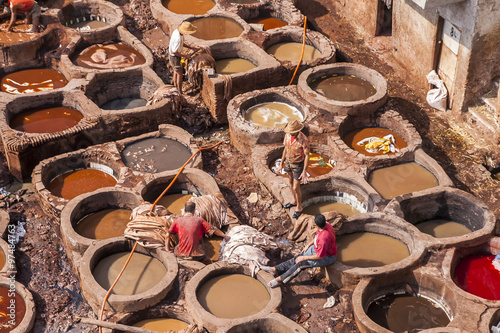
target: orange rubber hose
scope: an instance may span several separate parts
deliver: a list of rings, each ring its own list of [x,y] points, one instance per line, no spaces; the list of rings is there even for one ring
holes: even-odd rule
[[[152,205],[150,212],[153,212],[154,208],[157,203],[170,188],[187,165],[200,151],[205,150],[212,149],[224,142],[229,141],[229,139],[223,140],[209,147],[200,148],[194,153],[192,155],[183,165],[179,170],[176,175],[167,187],[159,196]],[[136,241],[123,267],[119,273],[115,280],[107,292],[104,298],[100,311],[99,320],[102,320],[103,312],[104,312],[105,304],[112,290],[117,283],[127,266],[139,242]],[[102,333],[102,328],[103,327],[99,326],[99,333]]]
[[[305,51],[306,33],[307,16],[305,16],[304,23],[303,41],[301,55],[299,62],[295,70],[291,80],[290,79],[289,85],[291,85],[300,66],[303,59],[303,56]]]

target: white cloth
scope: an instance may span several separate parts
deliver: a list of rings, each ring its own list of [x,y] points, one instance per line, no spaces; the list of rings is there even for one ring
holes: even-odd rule
[[[181,53],[183,48],[184,36],[180,34],[180,33],[176,28],[172,34],[170,39],[169,46],[169,55],[174,56],[175,56],[174,52],[176,52]]]

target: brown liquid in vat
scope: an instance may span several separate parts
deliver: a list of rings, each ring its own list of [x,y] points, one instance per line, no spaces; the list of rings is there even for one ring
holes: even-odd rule
[[[264,309],[270,300],[270,296],[264,285],[257,280],[248,276],[241,274],[227,274],[210,279],[200,286],[197,292],[197,296],[200,303],[207,311],[220,318],[239,318],[249,316],[255,314]]]
[[[357,232],[351,234],[339,235],[337,238],[337,247],[338,251],[337,260],[346,265],[357,267],[376,267],[391,264],[402,260],[410,255],[408,248],[404,243],[394,238],[380,234],[368,232]]]
[[[178,193],[180,194],[173,194],[165,195],[158,201],[158,205],[161,205],[168,209],[171,213],[176,214],[181,214],[181,210],[183,209],[185,204],[189,199],[193,197],[193,195],[188,194],[184,194]]]
[[[241,58],[228,58],[226,59],[221,59],[216,61],[216,73],[221,74],[231,74],[245,72],[252,69],[257,67],[251,61]]]
[[[303,122],[303,114],[296,108],[284,103],[278,102],[269,102],[255,105],[246,110],[244,116],[245,120],[259,127],[273,127],[284,128],[289,121],[294,119]]]
[[[203,15],[207,13],[211,9],[216,5],[212,0],[163,0],[162,2],[163,6],[173,13],[180,14],[199,15]]]
[[[85,68],[96,69],[111,69],[124,68],[143,64],[146,62],[144,57],[132,47],[123,43],[116,43],[107,45],[95,44],[85,49],[76,57],[75,62],[77,65]]]
[[[69,171],[57,177],[51,181],[47,188],[52,194],[69,200],[81,194],[91,192],[101,188],[115,186],[117,182],[114,177],[102,171],[93,169],[83,169],[81,170]]]
[[[6,259],[4,251],[0,248],[0,269],[1,271],[4,267],[6,262]]]
[[[315,153],[310,153],[310,158],[308,166],[307,171],[309,178],[313,178],[318,177],[324,175],[328,173],[333,169],[333,165],[331,165],[328,158],[319,154]],[[277,174],[277,169],[281,161],[281,157],[271,160],[270,167],[271,171]],[[284,177],[288,178],[288,174],[282,169],[278,175]]]
[[[72,24],[68,26],[71,28],[82,30],[93,30],[109,26],[109,24],[105,22],[96,20],[92,20],[90,21],[85,21]]]
[[[322,202],[314,204],[308,206],[303,209],[303,213],[310,215],[314,215],[322,213],[330,212],[331,211],[335,211],[342,214],[346,216],[350,216],[361,213],[359,211],[350,205],[338,202]]]
[[[138,252],[134,252],[129,263],[123,273],[118,282],[113,289],[112,293],[120,295],[130,295],[139,294],[148,290],[155,286],[162,280],[166,273],[166,268],[158,259]],[[104,289],[108,290],[122,268],[130,253],[129,251],[112,254],[100,260],[94,268],[92,273],[95,279]]]
[[[0,25],[0,45],[10,45],[27,42],[34,39],[39,35],[36,33],[31,33],[32,28],[32,24],[24,24],[24,20],[16,21],[14,24],[11,32],[6,32],[6,29],[10,20],[10,19]]]
[[[423,297],[417,297],[406,294],[389,294],[371,303],[368,308],[367,314],[373,321],[395,333],[416,333],[426,329],[441,327],[445,327],[449,324],[450,320],[443,309],[434,303]]]
[[[64,87],[68,82],[62,74],[52,69],[30,69],[26,70],[23,70],[8,74],[3,77],[0,82],[0,90],[12,94],[20,94],[42,92]]]
[[[272,55],[277,59],[281,61],[299,61],[301,56],[302,50],[302,43],[290,42],[286,42],[284,43],[280,43],[274,44],[267,48],[266,52]],[[305,45],[305,48],[303,57],[303,61],[308,61],[313,60],[322,56],[321,52],[314,47],[310,45]]]
[[[258,18],[252,19],[247,22],[251,23],[262,24],[264,25],[263,29],[264,31],[272,29],[281,27],[289,25],[286,22],[276,18],[270,17],[268,18]]]
[[[153,319],[149,319],[143,320],[132,325],[132,326],[146,329],[159,332],[174,331],[179,331],[185,329],[190,325],[185,322],[176,319],[168,318],[155,318]]]
[[[375,170],[371,172],[368,178],[368,181],[379,194],[385,199],[392,199],[397,196],[438,186],[439,184],[435,176],[425,168],[413,162],[411,162]]]
[[[106,239],[123,235],[125,228],[130,220],[131,210],[123,209],[106,209],[104,210],[90,214],[81,219],[75,227],[75,231],[82,236],[91,239]]]
[[[81,113],[73,109],[65,107],[52,107],[48,108],[42,108],[25,111],[13,117],[10,121],[10,127],[15,130],[30,133],[56,133],[70,128],[78,124],[78,122],[84,117]]]
[[[314,80],[310,83],[310,87],[322,95],[332,100],[348,102],[349,101],[357,101],[366,99],[376,93],[375,87],[369,82],[359,77],[352,75],[338,75],[336,74],[329,77],[324,77]]]
[[[124,98],[120,98],[112,100],[106,103],[101,106],[101,109],[106,110],[123,110],[146,106],[147,102],[147,100],[142,98],[128,97]]]
[[[207,17],[194,20],[191,22],[197,27],[197,31],[191,36],[201,39],[206,40],[210,40],[223,39],[237,37],[244,31],[243,27],[238,23],[232,19],[223,17]]]
[[[358,143],[365,139],[372,137],[376,137],[381,138],[387,135],[392,135],[395,140],[395,147],[400,150],[401,149],[407,147],[407,144],[402,137],[397,134],[396,133],[384,128],[378,128],[374,127],[370,128],[357,129],[350,132],[343,137],[343,141],[352,149],[362,154],[367,156],[371,156],[392,154],[394,153],[389,152],[385,154],[381,151],[374,153],[366,151],[364,144],[358,145]]]
[[[415,225],[421,232],[425,233],[437,238],[455,237],[460,236],[467,234],[472,231],[462,224],[455,222],[447,220],[439,219],[431,220],[419,223]]]
[[[178,169],[191,157],[191,153],[188,147],[176,140],[162,137],[157,138],[150,138],[137,141],[130,144],[125,147],[121,154],[124,163],[129,167],[134,170],[143,172],[154,173],[170,170]]]
[[[16,291],[13,296],[9,287],[4,286],[0,286],[0,333],[8,333],[13,331],[21,322],[25,315],[26,310],[26,306],[24,301],[20,294],[19,295]],[[16,305],[15,306],[13,314],[8,307],[12,304]],[[9,317],[12,314],[14,318]]]

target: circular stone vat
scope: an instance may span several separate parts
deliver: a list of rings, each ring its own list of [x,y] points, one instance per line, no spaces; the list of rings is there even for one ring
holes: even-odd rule
[[[114,187],[117,183],[117,179],[111,174],[105,171],[93,168],[87,168],[83,169],[71,170],[59,175],[50,181],[47,186],[47,189],[55,196],[61,197],[67,200],[70,200],[81,194],[92,192],[100,188],[107,187]]]
[[[234,19],[229,17],[214,15],[215,16],[210,16],[192,19],[191,23],[197,27],[197,31],[191,35],[196,38],[204,40],[215,40],[233,38],[240,36],[244,32],[244,27],[238,22]]]
[[[312,215],[321,214],[332,211],[336,211],[348,217],[354,215],[367,212],[366,208],[366,204],[359,202],[355,196],[350,195],[347,193],[342,193],[338,192],[334,195],[315,197],[307,200],[302,203],[303,207],[303,213],[305,214]]]
[[[249,322],[233,326],[226,331],[228,333],[252,333],[256,332],[277,333],[306,333],[307,331],[301,326],[293,321],[289,319],[284,316],[277,313],[271,313],[265,317]]]
[[[301,103],[294,94],[294,87],[281,87],[262,90],[257,93],[251,92],[239,95],[232,99],[227,108],[229,126],[232,144],[243,154],[250,154],[252,149],[259,144],[266,144],[282,142],[284,137],[284,133],[282,127],[273,127],[286,125],[288,118],[292,115],[307,124],[309,108]],[[286,117],[284,112],[280,110],[274,110],[276,105],[291,110]],[[273,115],[274,121],[269,122],[265,122],[265,116],[270,117],[268,116]],[[261,110],[253,111],[257,115],[253,118],[252,108],[261,107]],[[260,126],[250,121],[260,121]],[[249,121],[246,118],[254,120]],[[270,105],[273,109],[269,108]]]
[[[141,310],[156,304],[164,298],[172,286],[178,271],[177,263],[173,254],[161,249],[147,249],[138,245],[130,262],[107,301],[105,309],[117,312],[132,312]],[[114,238],[93,243],[85,252],[80,265],[81,286],[83,294],[94,310],[100,308],[108,287],[107,283],[112,284],[132,248],[134,243],[128,240]],[[96,281],[102,277],[103,286]],[[97,277],[97,270],[104,275]],[[153,271],[153,264],[158,270]],[[116,269],[116,272],[106,272]],[[117,261],[119,256],[122,261]]]
[[[420,240],[417,231],[403,220],[398,217],[379,213],[367,213],[350,217],[340,228],[336,234],[337,238],[338,253],[336,263],[326,268],[331,281],[338,285],[356,284],[362,277],[384,276],[390,272],[395,274],[399,272],[405,272],[422,260],[425,253],[425,247]],[[352,247],[347,248],[347,244],[357,244],[357,251],[352,251]],[[368,245],[368,241],[373,241],[375,245]]]
[[[141,65],[146,63],[145,57],[134,48],[122,42],[114,42],[116,43],[104,44],[95,44],[90,46],[79,52],[77,51],[72,57],[73,63],[77,66],[89,69],[121,69]]]
[[[32,296],[29,290],[20,283],[12,279],[5,277],[0,277],[0,311],[6,315],[0,317],[0,328],[5,332],[30,332],[33,327],[35,319],[35,304]]]
[[[352,298],[354,316],[357,324],[362,332],[412,332],[429,331],[433,328],[440,328],[435,332],[454,332],[453,328],[446,328],[453,319],[458,303],[450,288],[438,276],[417,272],[401,276],[397,274],[363,280],[357,285]]]
[[[266,50],[266,52],[274,56],[277,60],[282,61],[299,61],[302,53],[302,44],[297,42],[281,42],[269,46]],[[303,61],[307,62],[312,61],[321,57],[322,55],[320,51],[313,46],[306,44],[303,57]]]
[[[478,198],[466,192],[453,188],[444,188],[438,187],[416,193],[405,195],[399,200],[393,200],[386,207],[384,211],[389,214],[394,214],[414,225],[422,232],[422,239],[426,239],[430,245],[440,247],[472,245],[483,243],[490,238],[495,229],[495,218],[493,212]]]
[[[85,194],[76,199],[70,201],[63,209],[61,215],[61,233],[67,252],[76,252],[81,256],[88,247],[97,239],[106,239],[123,235],[126,225],[130,219],[130,215],[133,209],[140,205],[142,199],[135,193],[125,189],[108,189],[100,189],[90,193]]]
[[[258,67],[249,60],[241,58],[226,58],[224,59],[220,59],[216,60],[216,67],[215,71],[219,74],[232,74],[245,72]]]
[[[223,262],[219,262],[207,266],[201,270],[187,283],[185,291],[188,308],[194,319],[210,331],[228,326],[247,322],[261,318],[276,310],[281,301],[281,291],[277,288],[272,289],[266,285],[273,276],[264,272],[259,272],[254,280],[248,267]],[[226,302],[220,302],[221,297],[226,298]],[[233,291],[228,292],[228,288]]]
[[[160,307],[147,309],[124,315],[117,323],[133,326],[160,332],[169,331],[179,331],[189,326],[192,322],[192,318],[185,312],[163,306]],[[123,331],[114,330],[111,332],[116,333]]]
[[[285,21],[278,18],[272,17],[257,17],[255,18],[247,20],[249,21],[247,22],[251,24],[262,25],[262,30],[265,31],[277,28],[283,27],[288,25],[289,24]]]
[[[319,66],[306,70],[300,75],[297,87],[300,96],[313,105],[321,109],[337,115],[371,115],[387,101],[387,83],[384,77],[377,72],[360,64],[346,63],[339,63]],[[375,92],[369,96],[365,95],[363,99],[347,101],[332,99],[325,96],[321,93],[314,89],[318,82],[324,78],[337,77],[349,78],[354,76],[361,79],[368,83],[364,86],[373,86]],[[354,88],[346,84],[344,89],[359,90],[359,85]]]
[[[176,14],[193,15],[203,15],[207,13],[211,9],[215,6],[214,1],[210,0],[163,0],[162,3],[165,8],[172,12]]]
[[[124,21],[124,16],[119,7],[111,3],[104,1],[91,1],[73,2],[63,7],[58,14],[59,21],[65,26],[69,28],[75,29],[82,33],[92,34],[94,38],[98,35],[111,32],[120,24]]]
[[[29,133],[55,133],[67,130],[77,125],[83,118],[83,114],[74,109],[62,106],[56,106],[54,107],[45,107],[26,110],[12,117],[9,122],[9,126],[14,130]]]
[[[0,91],[12,94],[22,94],[42,92],[60,88],[66,86],[68,82],[64,75],[57,71],[49,68],[38,68],[36,69],[27,69],[9,73],[3,76],[0,81]]]

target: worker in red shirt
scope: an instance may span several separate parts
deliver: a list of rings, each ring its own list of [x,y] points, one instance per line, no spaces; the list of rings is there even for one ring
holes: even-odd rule
[[[0,6],[2,5],[9,8],[11,13],[11,19],[6,31],[10,32],[17,17],[17,13],[26,13],[26,24],[33,23],[32,32],[37,33],[39,32],[39,23],[41,12],[40,6],[33,0],[0,0]]]
[[[174,253],[177,257],[181,257],[185,259],[189,259],[201,261],[205,258],[205,252],[203,246],[203,242],[202,238],[204,234],[209,233],[214,228],[215,230],[214,234],[226,238],[224,239],[229,239],[221,230],[210,225],[207,221],[200,217],[194,215],[196,207],[195,203],[189,201],[185,204],[183,216],[176,219],[169,229],[166,235],[166,244],[168,252],[172,250],[168,241],[170,234],[178,234],[179,238],[179,243],[175,248]]]
[[[337,253],[336,238],[334,228],[327,222],[323,214],[316,214],[314,221],[316,225],[316,234],[313,240],[304,247],[304,252],[297,256],[274,267],[263,266],[262,269],[278,277],[269,282],[269,286],[273,288],[277,287],[280,283],[287,283],[298,275],[304,269],[312,267],[318,267],[327,266],[334,263],[336,258]]]

